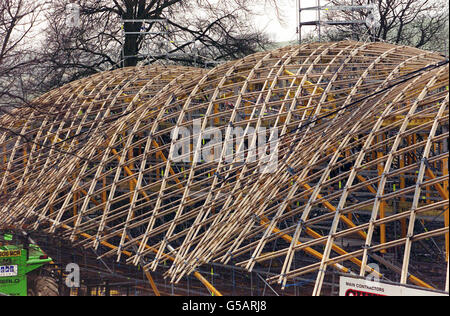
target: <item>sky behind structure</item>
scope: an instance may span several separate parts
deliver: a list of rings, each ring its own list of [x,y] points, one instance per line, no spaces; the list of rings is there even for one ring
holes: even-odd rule
[[[281,19],[279,19],[277,12],[272,6],[262,6],[262,11],[260,15],[255,17],[255,20],[258,26],[263,28],[271,37],[276,42],[294,41],[298,39],[297,31],[298,21],[297,23],[298,11],[298,0],[281,0],[283,1],[276,1],[280,8],[279,14]],[[303,21],[314,20],[316,17],[316,11],[303,11],[302,18]],[[301,0],[302,4],[302,7],[311,7],[317,5],[317,0]],[[321,5],[325,5],[326,1],[321,0]],[[311,31],[306,27],[304,31]]]
[[[261,5],[256,7],[256,13],[254,18],[256,27],[261,28],[267,33],[268,33],[271,39],[278,42],[294,41],[298,39],[297,31],[298,21],[298,0],[278,0],[276,1],[279,11],[276,10],[273,5],[269,4],[265,5],[263,0]],[[316,11],[303,11],[302,18],[303,21],[312,20],[316,19]],[[317,6],[317,0],[301,0],[303,7]],[[45,26],[45,23],[36,29],[37,33],[33,33],[33,37],[38,36],[42,31]],[[325,5],[326,1],[325,0],[321,0],[321,5]],[[310,31],[309,29],[305,31]]]

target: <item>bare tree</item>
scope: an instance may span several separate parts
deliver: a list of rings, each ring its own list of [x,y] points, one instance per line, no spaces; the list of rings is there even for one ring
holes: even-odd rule
[[[45,89],[103,70],[123,66],[135,66],[140,62],[149,63],[163,59],[187,65],[202,64],[230,59],[236,59],[262,49],[269,43],[268,37],[253,25],[254,4],[262,4],[259,0],[167,0],[163,1],[149,0],[82,0],[78,2],[80,9],[80,25],[76,27],[69,27],[65,20],[67,1],[57,0],[53,2],[53,9],[48,15],[49,25],[44,46],[44,52],[47,57],[40,77],[46,85]],[[276,7],[276,0],[265,1]]]
[[[38,64],[39,60],[33,48],[33,43],[29,41],[40,21],[40,15],[46,4],[45,1],[21,0],[2,0],[0,3],[0,115],[11,108],[27,102],[30,92],[28,83],[32,76],[30,73],[33,67]]]
[[[393,43],[406,45],[421,48],[445,51],[445,46],[441,44],[446,41],[448,44],[448,2],[443,0],[375,0],[369,2],[373,2],[380,14],[380,24],[373,33],[366,25],[351,25],[337,26],[328,33],[329,38],[335,40],[345,38],[355,38],[359,40],[368,35],[373,35],[375,39],[385,40]],[[366,20],[371,12],[368,10],[362,10],[352,11],[348,10],[343,12],[332,11],[332,13],[328,13],[328,18],[338,20]],[[335,6],[362,5],[367,5],[368,0],[329,0],[330,4]]]

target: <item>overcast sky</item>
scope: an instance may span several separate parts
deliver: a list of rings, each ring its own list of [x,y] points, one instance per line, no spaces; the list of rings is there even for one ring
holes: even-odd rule
[[[266,32],[272,36],[274,40],[282,42],[285,41],[297,40],[298,37],[296,33],[297,23],[297,4],[298,0],[281,0],[276,2],[280,4],[283,21],[281,23],[277,17],[276,10],[272,7],[268,6],[262,9],[262,15],[255,18],[257,24],[265,28]],[[316,19],[316,11],[305,11],[302,15],[302,21],[311,21]],[[309,7],[317,5],[317,0],[301,0],[302,4],[302,7]],[[321,0],[321,5],[325,5],[326,1],[325,0]],[[309,31],[306,27],[304,31]]]
[[[270,35],[273,40],[278,42],[293,41],[297,40],[298,38],[296,31],[297,27],[297,14],[298,0],[276,0],[277,4],[280,8],[281,20],[278,18],[276,10],[270,5],[258,7],[259,15],[255,16],[255,20],[256,26],[263,29]],[[302,21],[310,21],[316,19],[316,11],[305,11],[302,15]],[[302,7],[309,7],[317,5],[317,0],[301,0],[302,4]],[[304,27],[304,32],[310,31],[311,28]],[[325,5],[326,0],[321,0],[321,5]],[[260,1],[264,3],[264,0]]]

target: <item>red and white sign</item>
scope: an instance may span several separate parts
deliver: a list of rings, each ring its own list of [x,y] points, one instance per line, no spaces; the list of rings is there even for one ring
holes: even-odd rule
[[[340,277],[340,290],[339,295],[342,296],[448,296],[449,294],[440,293],[438,292],[413,288],[402,285],[394,285],[380,282],[365,280],[365,279],[349,277]]]

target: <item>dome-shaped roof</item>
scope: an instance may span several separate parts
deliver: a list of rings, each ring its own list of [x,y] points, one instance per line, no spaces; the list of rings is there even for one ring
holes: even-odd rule
[[[118,119],[125,116],[151,99],[173,80],[183,81],[201,74],[203,70],[185,67],[153,67],[126,68],[99,74],[73,82],[43,95],[25,107],[14,110],[11,114],[0,117],[1,126],[0,135],[0,145],[2,149],[2,160],[4,164],[0,172],[0,191],[4,193],[13,191],[18,192],[18,187],[22,193],[33,181],[34,177],[38,177],[49,171],[48,167],[60,164],[60,159],[70,156],[77,156],[77,152],[85,145],[87,140],[97,131],[108,127]]]
[[[204,71],[182,68],[158,68],[130,69],[97,75],[51,92],[40,99],[56,105],[57,115],[39,117],[34,110],[19,121],[7,120],[10,128],[33,139],[32,143],[7,131],[0,136],[2,191],[11,196],[0,209],[0,223],[60,233],[80,244],[97,248],[104,242],[115,246],[103,256],[120,255],[125,250],[132,253],[128,261],[137,264],[144,258],[153,270],[168,253],[175,258],[168,274],[175,282],[204,263],[215,260],[225,263],[234,262],[250,270],[256,265],[275,258],[285,264],[270,271],[276,275],[269,281],[286,281],[302,274],[318,271],[315,294],[319,293],[327,266],[331,265],[343,272],[369,273],[368,254],[403,246],[401,281],[431,287],[426,282],[408,274],[408,263],[414,242],[433,237],[439,246],[448,245],[448,222],[432,222],[424,229],[414,224],[428,214],[442,218],[448,203],[448,67],[442,56],[412,48],[381,43],[344,42],[306,44],[257,54]],[[305,253],[317,259],[316,263],[294,268],[292,263]],[[398,224],[404,230],[397,234],[392,231]],[[349,245],[337,244],[345,237]]]

